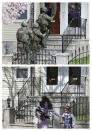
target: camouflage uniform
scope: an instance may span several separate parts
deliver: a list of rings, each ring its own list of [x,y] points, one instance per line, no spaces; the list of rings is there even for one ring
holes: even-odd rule
[[[28,47],[30,43],[31,38],[32,40],[33,35],[32,31],[27,28],[27,23],[26,22],[22,22],[21,27],[22,28],[19,28],[16,34],[18,47],[18,51],[22,52],[23,51],[28,51]]]
[[[45,35],[46,34],[42,34],[40,30],[39,25],[36,23],[33,24],[33,30],[32,28],[33,34],[33,40],[32,38],[34,49],[39,49],[41,47],[40,43],[43,38]]]
[[[35,24],[34,22],[32,32],[33,32],[33,36],[31,40],[30,49],[32,51],[31,58],[31,63],[34,63],[36,58],[36,52],[39,51],[40,47],[41,49],[41,45],[40,44],[42,39],[45,35],[46,34],[42,34],[40,31],[39,26],[36,22]]]
[[[49,28],[48,28],[51,21],[52,19],[53,21],[53,17],[48,16],[46,13],[47,13],[47,9],[48,8],[44,7],[42,9],[42,14],[40,14],[37,20],[38,25],[39,24],[41,32],[43,35],[45,32],[46,36],[42,39],[42,45],[45,45],[46,42],[48,37],[49,32]]]

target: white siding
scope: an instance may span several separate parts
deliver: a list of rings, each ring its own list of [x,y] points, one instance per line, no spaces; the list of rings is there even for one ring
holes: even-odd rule
[[[9,85],[6,82],[4,82],[5,79],[7,81],[6,76],[4,75],[4,71],[2,71],[2,99],[5,100],[8,98],[8,96],[10,96],[10,94],[9,94]],[[8,80],[10,84],[12,84],[12,77],[13,79],[16,83],[17,86],[16,86],[17,89],[16,90],[18,92],[22,88],[23,84],[25,81],[16,81],[14,75],[16,73],[12,74],[12,68],[11,67],[8,67],[8,69],[10,73],[8,74],[8,72],[7,72]],[[4,70],[4,67],[3,70]],[[11,74],[9,75],[9,74]],[[10,76],[11,75],[11,76]]]
[[[14,23],[4,24],[2,26],[2,40],[5,41],[16,41],[16,33],[19,27],[20,27],[20,23],[16,23],[18,22]]]

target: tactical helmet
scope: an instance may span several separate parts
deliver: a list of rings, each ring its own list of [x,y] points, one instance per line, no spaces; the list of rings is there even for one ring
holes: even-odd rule
[[[21,24],[22,27],[27,27],[27,22],[23,21]]]
[[[34,28],[38,28],[39,27],[38,23],[34,23],[33,26]]]
[[[47,12],[47,8],[46,7],[42,7],[42,10],[43,12]]]

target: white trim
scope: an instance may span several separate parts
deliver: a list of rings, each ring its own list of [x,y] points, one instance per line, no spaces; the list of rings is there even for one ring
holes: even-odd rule
[[[62,35],[64,31],[68,25],[68,3],[60,3],[60,34]]]
[[[14,24],[15,22],[19,22],[20,23],[24,21],[28,21],[30,17],[30,6],[32,5],[28,5],[27,8],[27,19],[20,19],[18,20],[19,19],[13,20]]]
[[[30,76],[30,67],[20,67],[16,68],[14,75],[14,80],[17,81],[27,81]],[[16,78],[17,69],[28,69],[28,77],[26,78]]]
[[[83,2],[81,4],[81,18],[87,19],[88,15],[87,17],[88,12],[87,8],[88,4]]]
[[[37,9],[37,3],[34,3],[34,21],[36,21],[36,17]]]

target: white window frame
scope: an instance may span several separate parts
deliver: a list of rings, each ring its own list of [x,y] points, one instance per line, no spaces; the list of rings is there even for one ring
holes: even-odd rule
[[[27,5],[27,19],[17,19],[13,20],[14,24],[16,22],[19,22],[28,21],[30,17],[30,6],[32,5]]]
[[[17,67],[15,71],[15,73],[14,77],[15,81],[24,81],[28,80],[28,79],[30,76],[30,68],[26,67]],[[16,72],[17,74],[17,69],[28,69],[28,77],[26,78],[19,78],[15,77],[17,76]]]

